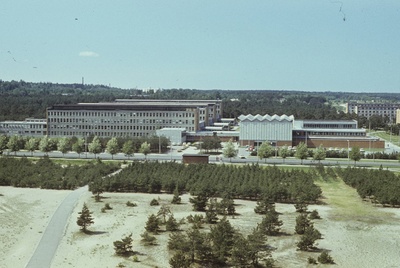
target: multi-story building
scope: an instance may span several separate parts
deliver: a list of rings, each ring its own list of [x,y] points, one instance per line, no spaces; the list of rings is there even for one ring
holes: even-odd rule
[[[40,119],[28,118],[23,121],[4,121],[0,122],[0,134],[13,135],[24,136],[35,137],[39,137],[47,135],[47,124],[46,119]]]
[[[361,148],[384,148],[384,141],[382,141],[377,138],[368,136],[366,130],[358,128],[358,124],[356,120],[295,120],[293,131],[293,146],[297,146],[300,142],[304,142],[308,147],[313,148],[319,147],[321,145],[326,148],[334,147],[345,148],[352,146],[357,146]]]
[[[114,136],[125,137],[137,137],[155,135],[157,129],[168,128],[183,128],[190,132],[195,132],[201,130],[219,120],[222,114],[222,101],[218,100],[180,100],[118,99],[114,102],[100,103],[84,103],[61,105],[55,105],[47,109],[47,127],[49,136],[79,136],[95,135],[101,137],[110,137]]]
[[[400,109],[400,103],[380,103],[372,102],[370,103],[347,103],[346,106],[346,113],[354,113],[358,115],[359,116],[363,116],[367,118],[368,118],[373,115],[378,115],[384,117],[388,117],[390,121],[394,123],[395,122],[397,117],[396,114],[397,109]]]
[[[240,125],[240,130],[239,139],[241,145],[258,146],[264,141],[268,141],[275,146],[297,146],[300,142],[304,142],[309,148],[315,148],[321,145],[326,148],[334,147],[345,148],[352,146],[357,146],[361,148],[384,148],[384,142],[376,138],[368,136],[365,129],[360,129],[356,120],[295,120],[293,116],[288,116],[284,115],[280,116],[276,115],[271,116],[267,115],[262,116],[260,115],[239,115]]]

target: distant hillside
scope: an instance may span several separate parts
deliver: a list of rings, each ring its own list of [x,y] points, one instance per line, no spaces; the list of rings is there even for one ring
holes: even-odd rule
[[[315,92],[272,90],[213,90],[179,89],[150,90],[144,94],[142,90],[134,89],[122,89],[101,85],[63,84],[49,83],[33,83],[22,81],[0,81],[0,121],[7,120],[22,120],[28,117],[41,118],[45,117],[46,108],[55,104],[68,104],[82,102],[89,102],[112,101],[117,98],[141,98],[164,99],[223,99],[223,116],[233,118],[243,114],[281,114],[294,115],[296,119],[356,119],[356,115],[346,115],[343,110],[337,111],[338,105],[351,101],[400,101],[400,94],[378,93],[353,93],[331,92]]]

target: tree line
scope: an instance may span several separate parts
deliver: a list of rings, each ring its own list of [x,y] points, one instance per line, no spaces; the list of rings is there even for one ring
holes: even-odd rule
[[[383,205],[400,206],[400,177],[391,171],[382,169],[371,169],[351,167],[345,169],[338,170],[340,175],[345,183],[356,189],[360,197],[368,199],[375,203],[378,203]]]
[[[34,152],[38,150],[45,153],[57,150],[64,154],[70,151],[74,151],[80,155],[85,152],[89,152],[96,155],[105,151],[111,154],[112,156],[118,153],[123,153],[128,156],[133,156],[136,151],[146,155],[152,152],[165,152],[170,143],[169,139],[165,137],[152,136],[150,137],[118,138],[102,138],[95,136],[90,136],[86,138],[70,137],[57,138],[41,137],[34,137],[12,136],[0,135],[0,154],[7,150],[12,153],[25,149],[32,154]]]
[[[188,192],[193,195],[203,195],[208,198],[213,197],[219,197],[227,195],[233,198],[237,198],[257,200],[262,197],[267,198],[275,202],[295,202],[299,200],[307,202],[316,202],[321,195],[321,189],[314,184],[315,173],[298,170],[285,170],[274,167],[261,167],[257,165],[231,166],[233,165],[205,165],[197,164],[185,165],[173,162],[134,162],[120,172],[109,177],[105,180],[100,181],[102,190],[112,192],[133,192],[156,193],[164,192],[171,193],[176,189],[180,192]]]
[[[32,161],[24,157],[20,158],[6,157],[0,157],[0,185],[3,186],[26,187],[32,188],[55,189],[66,189],[71,190],[86,185],[91,181],[101,178],[119,169],[119,164],[113,163],[105,163],[99,160],[88,162],[83,165],[68,165],[64,167],[51,161],[48,157],[43,157],[36,161]]]

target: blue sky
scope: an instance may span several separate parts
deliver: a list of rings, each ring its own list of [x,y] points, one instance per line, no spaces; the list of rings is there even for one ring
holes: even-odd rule
[[[166,1],[104,0],[51,0],[2,0],[0,11],[0,79],[5,81],[18,80],[37,82],[80,83],[83,76],[87,84],[101,84],[124,88],[248,89],[362,92],[400,92],[400,0],[359,1],[309,0],[242,1],[228,0],[170,0]]]

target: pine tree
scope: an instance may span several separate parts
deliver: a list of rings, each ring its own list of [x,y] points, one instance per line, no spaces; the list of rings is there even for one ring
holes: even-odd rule
[[[201,192],[198,196],[189,199],[189,202],[192,203],[193,209],[195,211],[205,211],[207,206],[208,198],[206,194],[202,193]]]
[[[210,238],[212,242],[212,252],[217,263],[224,264],[229,256],[233,245],[234,239],[235,231],[229,221],[224,216],[215,226],[211,227]]]
[[[174,255],[169,261],[171,268],[190,268],[191,264],[190,260],[185,253],[181,251],[177,251]]]
[[[92,215],[92,213],[88,208],[86,205],[86,203],[84,203],[82,210],[79,214],[80,215],[77,219],[77,225],[81,227],[81,231],[85,232],[87,231],[87,227],[94,223]]]
[[[133,253],[132,246],[133,239],[132,238],[132,234],[129,235],[125,237],[121,239],[123,240],[118,240],[113,242],[115,251],[116,254],[119,255],[124,256],[129,255]]]
[[[268,211],[267,212],[262,220],[261,224],[259,224],[259,229],[265,233],[267,235],[274,235],[278,234],[280,230],[280,226],[284,224],[283,223],[279,218],[279,214],[274,210],[276,209],[272,209]]]
[[[148,218],[148,220],[145,227],[146,231],[151,232],[157,234],[159,230],[159,224],[160,226],[159,219],[155,216],[157,215],[151,214]]]
[[[312,224],[308,218],[306,213],[301,213],[298,217],[297,215],[296,221],[295,232],[298,234],[304,234],[305,230],[312,225]]]
[[[179,195],[178,187],[176,187],[173,193],[173,198],[171,202],[173,204],[180,204],[181,202],[181,197]]]
[[[179,224],[176,220],[172,214],[171,214],[167,221],[166,222],[166,231],[172,231],[172,232],[180,230],[179,229]]]
[[[308,227],[307,227],[303,235],[302,235],[300,240],[297,244],[298,249],[303,251],[307,251],[314,248],[314,244],[317,239],[321,239],[321,233],[311,225]]]

